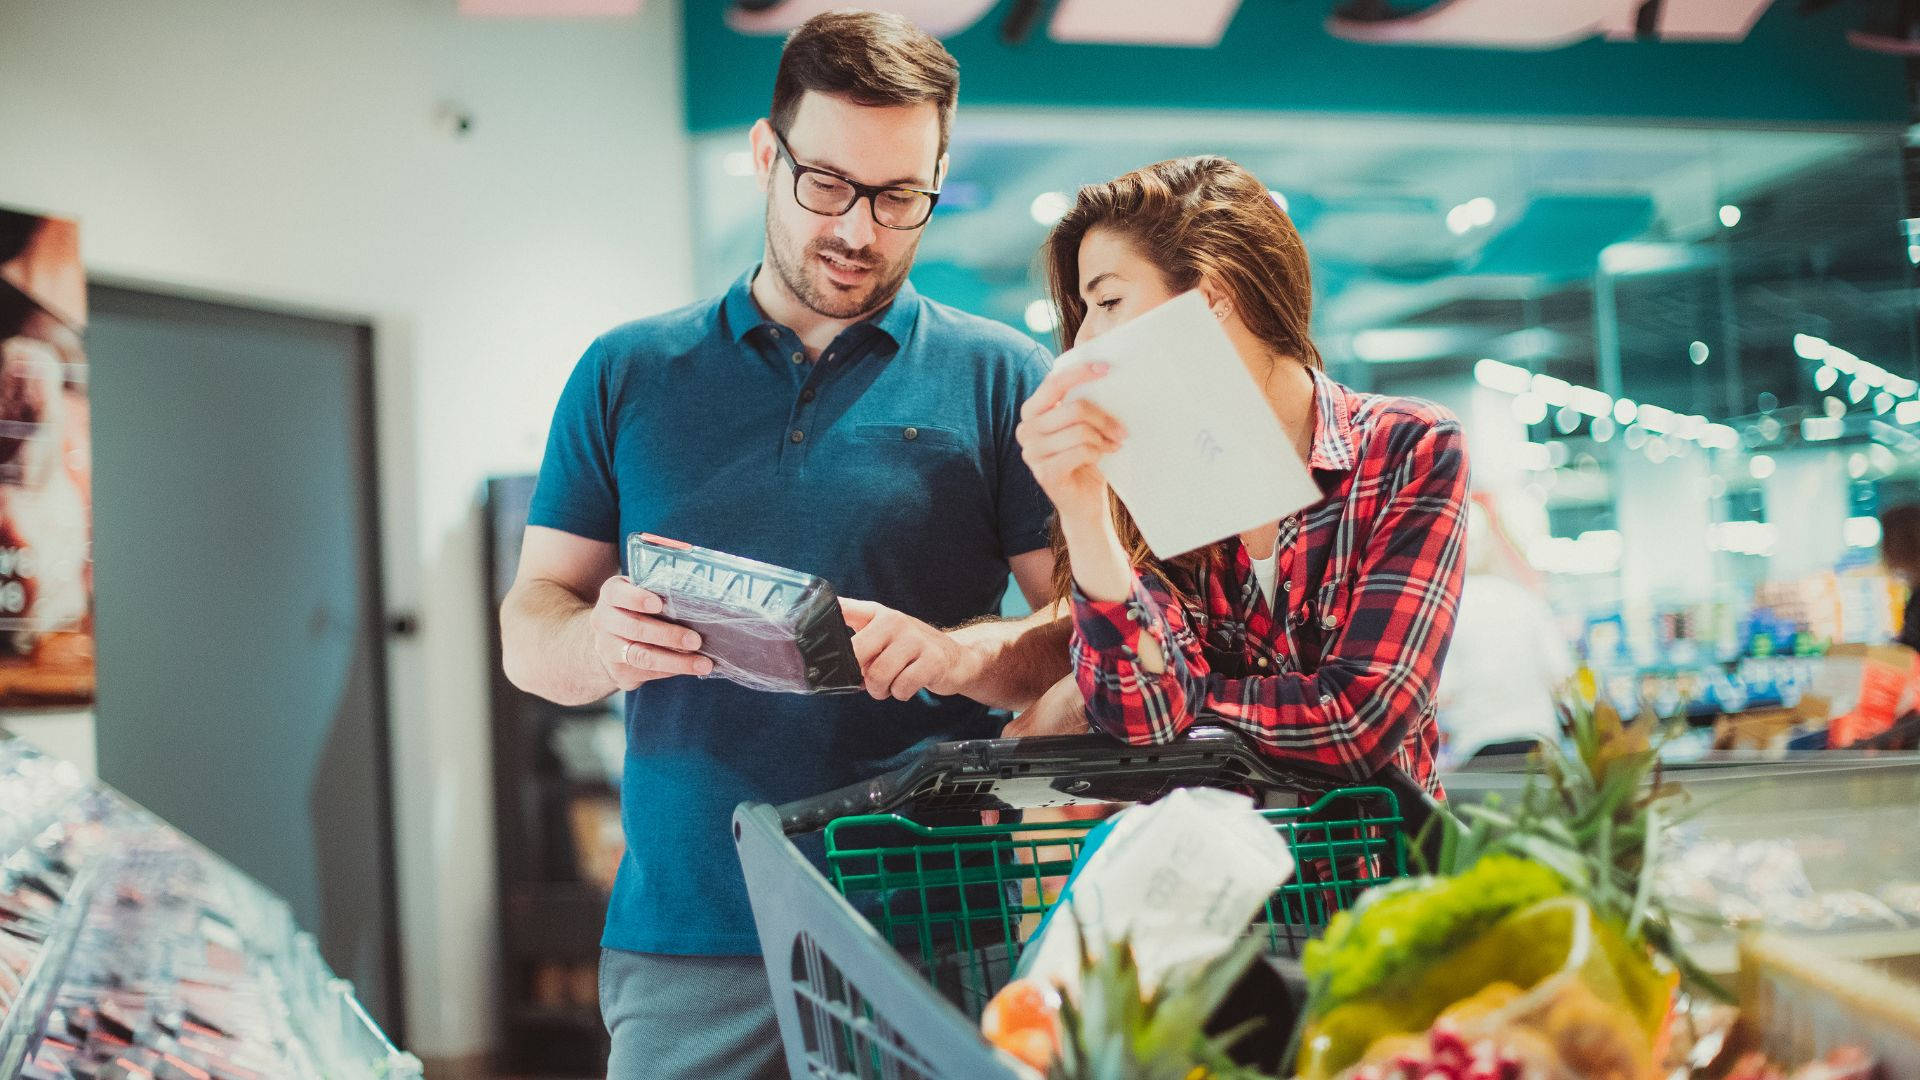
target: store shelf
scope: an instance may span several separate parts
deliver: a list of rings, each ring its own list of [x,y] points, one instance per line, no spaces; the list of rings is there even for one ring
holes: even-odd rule
[[[1834,959],[1867,962],[1902,961],[1920,957],[1920,928],[1896,930],[1826,933],[1780,936],[1812,945],[1824,955]],[[1730,976],[1738,969],[1737,942],[1730,937],[1697,945],[1690,950],[1690,955],[1705,971],[1718,976]]]

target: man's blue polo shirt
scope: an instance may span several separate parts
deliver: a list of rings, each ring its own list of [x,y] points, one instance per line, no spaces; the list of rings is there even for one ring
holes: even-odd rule
[[[765,318],[750,294],[751,272],[721,297],[620,327],[595,340],[573,372],[558,404],[529,517],[530,523],[617,544],[629,533],[646,531],[820,575],[845,596],[874,600],[944,628],[1000,611],[1011,556],[1045,547],[1050,506],[1021,459],[1014,434],[1019,409],[1048,370],[1047,350],[1007,327],[924,299],[906,285],[881,317],[844,330],[812,364],[794,332]],[[722,680],[682,677],[653,682],[628,695],[622,813],[627,840],[602,941],[608,948],[666,954],[725,955],[760,951],[728,827],[733,807],[744,799],[776,803],[821,793],[883,772],[927,742],[992,735],[997,719],[983,706],[959,697],[876,702],[862,695],[806,696],[756,692]]]

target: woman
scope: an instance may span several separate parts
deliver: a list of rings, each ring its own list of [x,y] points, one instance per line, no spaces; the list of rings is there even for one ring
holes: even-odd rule
[[[1355,393],[1327,378],[1309,332],[1311,296],[1307,257],[1297,231],[1257,177],[1222,157],[1166,161],[1082,190],[1044,248],[1065,344],[1084,342],[1192,288],[1201,291],[1326,496],[1304,511],[1166,563],[1156,560],[1100,473],[1100,461],[1127,437],[1114,417],[1068,392],[1103,373],[1081,364],[1050,376],[1025,406],[1017,433],[1025,459],[1056,508],[1057,594],[1072,607],[1074,682],[1092,724],[1135,745],[1164,744],[1201,719],[1238,728],[1273,756],[1358,781],[1394,764],[1436,793],[1433,694],[1461,590],[1467,468],[1459,424],[1447,412],[1424,402]],[[1062,686],[1044,700],[1026,730],[1047,728],[1046,713],[1074,695]]]

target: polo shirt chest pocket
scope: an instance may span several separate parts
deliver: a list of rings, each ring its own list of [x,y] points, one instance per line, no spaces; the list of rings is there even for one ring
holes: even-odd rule
[[[853,425],[847,451],[839,461],[841,480],[851,498],[868,505],[875,519],[896,521],[905,528],[917,530],[936,524],[962,508],[979,509],[987,507],[978,448],[953,428],[907,421],[858,423]]]

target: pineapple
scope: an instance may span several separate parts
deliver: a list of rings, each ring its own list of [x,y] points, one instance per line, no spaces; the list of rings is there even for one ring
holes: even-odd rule
[[[1158,988],[1145,992],[1132,946],[1123,939],[1104,952],[1090,955],[1083,942],[1079,997],[1063,997],[1059,1011],[1060,1050],[1048,1073],[1048,1080],[1272,1080],[1266,1074],[1235,1063],[1228,1050],[1262,1024],[1257,1019],[1215,1036],[1204,1032],[1208,1021],[1260,953],[1261,940],[1250,936],[1234,949],[1209,962],[1170,973]]]
[[[1728,991],[1690,961],[1676,939],[1672,924],[1682,915],[1653,891],[1654,866],[1663,830],[1681,816],[1680,793],[1659,781],[1657,753],[1650,743],[1648,719],[1626,727],[1615,710],[1604,704],[1573,710],[1569,727],[1575,752],[1569,755],[1554,745],[1545,745],[1516,805],[1509,807],[1490,797],[1486,805],[1462,807],[1463,825],[1448,815],[1436,815],[1435,823],[1445,834],[1436,873],[1446,878],[1463,872],[1486,854],[1501,853],[1527,858],[1553,870],[1606,921],[1618,927],[1631,945],[1648,947],[1670,959],[1690,985],[1722,1000],[1732,1000]]]

